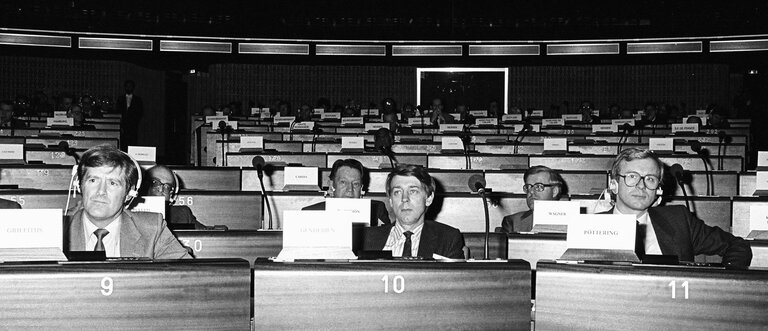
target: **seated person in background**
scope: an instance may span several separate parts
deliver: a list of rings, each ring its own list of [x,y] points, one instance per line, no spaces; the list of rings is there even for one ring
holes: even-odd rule
[[[701,129],[703,122],[700,117],[696,116],[691,116],[687,118],[686,123],[687,124],[698,124]]]
[[[394,133],[401,134],[413,134],[413,130],[410,128],[401,126],[397,118],[397,113],[393,112],[391,113],[383,114],[382,119],[384,123],[390,123],[390,131]]]
[[[452,124],[454,121],[454,117],[442,110],[444,109],[441,98],[435,98],[432,103],[431,108],[431,112],[430,123],[437,125],[442,124]]]
[[[502,222],[501,230],[508,233],[521,232],[531,232],[533,225],[534,200],[559,200],[563,192],[564,182],[563,178],[555,171],[545,166],[539,165],[529,168],[524,175],[524,184],[523,189],[526,194],[526,200],[529,210],[505,216]]]
[[[82,194],[82,206],[69,218],[67,227],[68,251],[105,251],[107,257],[145,257],[153,259],[172,259],[191,258],[166,226],[160,214],[126,211],[125,207],[132,199],[131,195],[135,194],[140,169],[128,155],[112,146],[100,145],[90,149],[83,154],[77,167],[76,189]]]
[[[362,195],[362,189],[368,184],[364,182],[365,170],[364,166],[358,161],[353,159],[339,159],[333,163],[330,175],[329,196],[333,198],[350,198],[359,199]],[[385,204],[377,200],[371,200],[371,210],[370,225],[374,227],[380,224],[386,225],[391,223]],[[324,201],[303,208],[302,210],[325,210],[325,202]]]
[[[659,111],[657,106],[653,103],[647,103],[644,110],[645,112],[645,122],[648,124],[666,124],[667,120],[666,115]]]
[[[412,104],[408,103],[407,103],[403,106],[401,120],[405,122],[407,122],[409,118],[415,118],[416,116],[416,112]]]
[[[85,119],[85,115],[82,109],[79,105],[73,105],[67,113],[67,117],[73,118],[73,127],[85,129],[95,129],[95,125],[88,125],[84,124]]]
[[[26,127],[26,123],[23,121],[15,118],[14,111],[14,105],[12,101],[8,100],[2,100],[0,103],[0,128],[22,128]]]
[[[176,177],[170,169],[162,165],[155,165],[147,171],[148,182],[150,185],[148,191],[148,196],[164,196],[167,204],[166,209],[166,223],[173,229],[174,225],[185,224],[194,226],[194,229],[207,229],[205,225],[199,223],[189,207],[185,205],[174,205],[177,197],[177,188],[179,184],[176,179]]]
[[[428,208],[433,203],[435,188],[435,181],[423,167],[416,165],[401,165],[388,175],[386,182],[386,191],[395,216],[395,223],[383,226],[367,228],[364,237],[364,250],[383,250],[392,251],[392,256],[412,257],[417,256],[431,259],[436,254],[450,258],[461,259],[465,258],[463,250],[464,244],[463,237],[458,229],[449,226],[435,221],[425,221],[425,215]]]
[[[710,128],[717,129],[725,129],[730,127],[725,112],[721,107],[717,106],[713,106],[709,112],[709,116],[708,125]]]
[[[751,265],[752,251],[749,243],[717,227],[708,226],[694,215],[684,206],[651,207],[662,192],[661,183],[663,176],[663,164],[652,151],[635,148],[629,148],[622,151],[613,162],[610,177],[609,188],[616,197],[615,207],[605,213],[636,215],[639,225],[638,244],[636,248],[638,256],[641,260],[645,254],[664,255],[676,255],[680,261],[693,262],[696,255],[702,254],[722,256],[723,265],[730,266],[745,267]]]
[[[300,108],[297,120],[299,122],[312,121],[312,117],[313,109],[308,105],[307,104],[303,104]]]
[[[459,103],[456,107],[456,109],[457,113],[461,115],[460,116],[459,122],[463,124],[475,124],[475,117],[470,114],[468,109],[466,105],[462,103]]]

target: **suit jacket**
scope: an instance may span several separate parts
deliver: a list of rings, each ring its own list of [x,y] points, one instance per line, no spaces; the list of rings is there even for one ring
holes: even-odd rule
[[[116,110],[122,114],[121,126],[129,128],[134,129],[138,126],[139,121],[143,115],[144,110],[142,98],[134,94],[132,98],[130,107],[127,106],[127,100],[125,94],[119,96],[116,102]]]
[[[504,232],[510,233],[523,232],[531,232],[533,225],[533,210],[526,210],[528,211],[523,211],[510,215],[505,216],[503,219],[501,229]]]
[[[166,209],[166,215],[169,220],[168,224],[193,224],[195,229],[206,229],[206,226],[198,222],[196,218],[189,207],[185,205],[176,205],[170,206]]]
[[[384,226],[391,223],[387,209],[385,204],[381,201],[375,200],[371,200],[371,207],[370,224],[372,228],[378,226],[380,221]],[[302,208],[302,210],[325,210],[325,201],[323,201],[318,203]]]
[[[0,209],[21,209],[21,205],[14,201],[4,199],[0,199]]]
[[[136,212],[123,211],[120,230],[120,251],[121,257],[145,257],[153,259],[179,259],[191,257],[169,230],[162,219],[162,215],[156,213]],[[64,237],[68,239],[68,251],[81,251],[85,250],[84,228],[82,215],[83,209],[76,211],[69,219],[68,234]]]
[[[417,255],[426,258],[432,258],[433,253],[450,258],[461,259],[465,259],[463,248],[465,246],[463,237],[458,229],[449,226],[435,221],[425,221],[423,226]],[[382,226],[365,228],[364,241],[364,250],[383,250],[394,223]]]
[[[752,255],[750,244],[740,237],[736,237],[718,227],[710,227],[691,213],[683,206],[666,206],[664,207],[653,207],[648,209],[649,216],[662,253],[666,255],[676,255],[682,261],[694,261],[694,257],[699,254],[712,255],[718,255],[723,257],[722,264],[734,266],[750,266]],[[614,213],[612,209],[604,213]]]

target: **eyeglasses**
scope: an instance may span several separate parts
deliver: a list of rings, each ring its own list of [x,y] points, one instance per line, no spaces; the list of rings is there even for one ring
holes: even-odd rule
[[[164,183],[156,179],[152,179],[151,187],[152,191],[159,192],[170,193],[173,189],[173,185],[168,183]]]
[[[556,186],[560,185],[556,183],[552,184],[534,183],[536,184],[529,184],[523,185],[523,190],[525,193],[536,192],[540,192],[544,191],[545,188],[550,187]]]
[[[658,176],[652,175],[648,175],[642,176],[635,172],[630,172],[624,175],[616,175],[624,178],[625,184],[630,187],[633,187],[639,184],[642,179],[645,187],[650,190],[655,190],[660,186],[661,182]]]

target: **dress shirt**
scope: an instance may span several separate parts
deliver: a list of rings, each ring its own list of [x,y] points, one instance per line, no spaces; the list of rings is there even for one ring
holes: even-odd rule
[[[388,250],[392,251],[392,256],[398,257],[403,255],[403,248],[406,238],[403,233],[408,230],[406,230],[401,226],[399,222],[395,222],[395,226],[393,226],[383,250]],[[411,256],[418,256],[420,238],[424,224],[423,221],[420,225],[410,230],[413,234],[411,236]]]
[[[119,217],[104,228],[110,232],[102,238],[105,249],[106,257],[120,257],[120,236],[121,216],[117,216]],[[97,242],[97,238],[94,232],[99,228],[88,219],[85,213],[83,213],[82,218],[84,226],[84,233],[86,240],[86,251],[93,251]]]
[[[648,214],[647,210],[635,219],[640,225],[644,225],[645,231],[645,240],[644,244],[645,250],[645,254],[660,255],[662,254],[657,238],[655,234],[649,214]],[[618,208],[614,208],[614,214],[621,214]]]

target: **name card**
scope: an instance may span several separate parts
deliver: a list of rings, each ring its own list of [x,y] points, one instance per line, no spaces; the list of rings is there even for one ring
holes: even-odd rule
[[[215,116],[225,116],[223,111],[216,111],[215,114]]]
[[[284,185],[318,185],[318,167],[284,167]]]
[[[567,151],[568,146],[567,143],[567,138],[546,138],[543,140],[544,146],[544,150],[547,151]]]
[[[520,114],[510,114],[506,115],[503,115],[502,117],[502,121],[505,122],[522,121],[522,115]]]
[[[205,123],[207,124],[211,124],[214,128],[218,127],[218,123],[221,121],[229,121],[228,116],[206,116],[205,119]]]
[[[1,211],[2,219],[0,219],[0,249],[11,248],[57,248],[62,251],[63,243],[63,234],[62,209],[8,209]]]
[[[591,115],[596,117],[600,117],[600,110],[592,110],[591,113]]]
[[[295,117],[291,116],[275,116],[273,119],[274,124],[289,124],[289,125],[295,121]]]
[[[593,125],[592,126],[592,132],[595,133],[616,132],[618,131],[618,127],[616,125],[612,124],[595,124]]]
[[[572,219],[580,214],[580,201],[556,201],[534,200],[534,213],[533,215],[534,225],[538,224],[559,225],[570,225]]]
[[[612,121],[611,119],[611,124],[617,125],[619,127],[623,125],[624,124],[630,124],[631,126],[635,126],[635,119],[613,119]]]
[[[252,116],[255,115],[261,114],[261,109],[256,107],[252,107],[251,109],[250,107],[250,113]]]
[[[749,231],[763,231],[768,230],[768,205],[762,204],[750,204],[750,218]]]
[[[47,124],[46,124],[48,127],[56,125],[57,126],[73,126],[74,124],[74,120],[73,118],[61,117],[55,117],[51,118],[47,118]]]
[[[226,125],[230,127],[235,130],[239,129],[238,128],[238,121],[234,120],[236,121],[226,121]]]
[[[496,118],[477,118],[475,121],[477,126],[497,126],[498,124],[498,119]]]
[[[637,110],[636,114],[638,114],[642,116],[645,116],[646,114],[644,110]]]
[[[469,111],[469,114],[475,117],[487,117],[488,115],[488,114],[487,110],[473,110]]]
[[[366,225],[370,225],[371,205],[371,200],[367,199],[339,198],[326,198],[326,211],[337,212],[341,212],[346,214],[348,219],[353,223],[361,223]]]
[[[240,139],[240,149],[262,149],[263,151],[264,145],[263,136],[241,136]]]
[[[544,114],[543,110],[533,110],[531,111],[530,112],[530,117],[543,117],[544,115]]]
[[[166,218],[165,211],[166,202],[164,196],[142,196],[141,198],[142,202],[139,202],[129,210],[136,212],[147,212],[158,213],[162,215],[164,220]]]
[[[414,118],[409,118],[408,120],[408,124],[411,126],[417,126],[428,125],[430,120],[429,118],[425,118],[418,117]]]
[[[635,243],[636,221],[634,215],[610,214],[588,214],[583,215],[575,215],[567,230],[566,245],[568,249],[596,249],[630,251],[634,251]]]
[[[542,119],[541,127],[558,126],[564,126],[565,124],[563,118],[558,118],[556,119]]]
[[[699,127],[698,123],[685,124],[675,123],[671,125],[671,131],[672,133],[683,132],[692,132],[696,133],[699,132]]]
[[[25,156],[24,153],[24,144],[0,144],[0,160],[24,160]]]
[[[440,133],[449,132],[462,132],[464,128],[464,124],[440,124],[439,127],[439,131]]]
[[[156,162],[156,148],[149,146],[128,146],[128,150],[127,153],[131,156],[138,162]]]
[[[365,131],[376,131],[382,128],[390,129],[390,127],[389,123],[365,123]]]
[[[341,113],[339,112],[329,112],[327,113],[322,113],[321,115],[321,119],[324,120],[333,119],[337,119],[335,120],[341,119]]]
[[[299,259],[356,259],[352,251],[352,226],[347,213],[340,212],[309,210],[311,211],[287,210],[283,212],[283,222],[282,226],[283,236],[283,247],[275,261],[293,261]]]
[[[363,116],[379,116],[379,109],[362,109],[361,112]]]
[[[315,124],[315,122],[311,121],[307,121],[303,122],[296,122],[293,126],[291,130],[294,131],[310,131],[314,128]]]
[[[342,126],[349,125],[363,125],[364,121],[363,117],[345,117],[341,119],[341,122]]]
[[[757,160],[757,167],[768,167],[768,151],[758,151]]]
[[[755,190],[758,191],[763,191],[768,190],[768,172],[764,171],[757,171],[756,174]]]
[[[67,116],[67,111],[54,111],[53,117],[56,118],[66,118]]]
[[[341,149],[350,149],[363,150],[365,146],[364,143],[364,137],[359,136],[353,137],[347,136],[343,136],[342,138]]]
[[[633,115],[634,119],[637,120],[642,120],[643,115],[641,114],[637,113]]]
[[[698,109],[697,111],[696,109],[695,115],[701,115],[706,116],[707,114],[707,113],[706,109]]]
[[[562,119],[567,122],[580,122],[584,119],[583,118],[582,114],[564,114],[563,116],[562,114]]]
[[[669,152],[674,151],[674,138],[649,138],[649,149],[653,151],[667,151]]]
[[[446,136],[441,139],[441,149],[444,150],[463,150],[464,148],[463,142],[459,137],[451,136]]]
[[[540,124],[530,124],[530,127],[529,132],[540,132],[541,126]],[[518,133],[522,131],[524,126],[523,124],[517,124],[513,126],[514,128],[515,133]]]
[[[313,110],[313,114],[324,114],[325,110],[324,108],[314,108]]]

